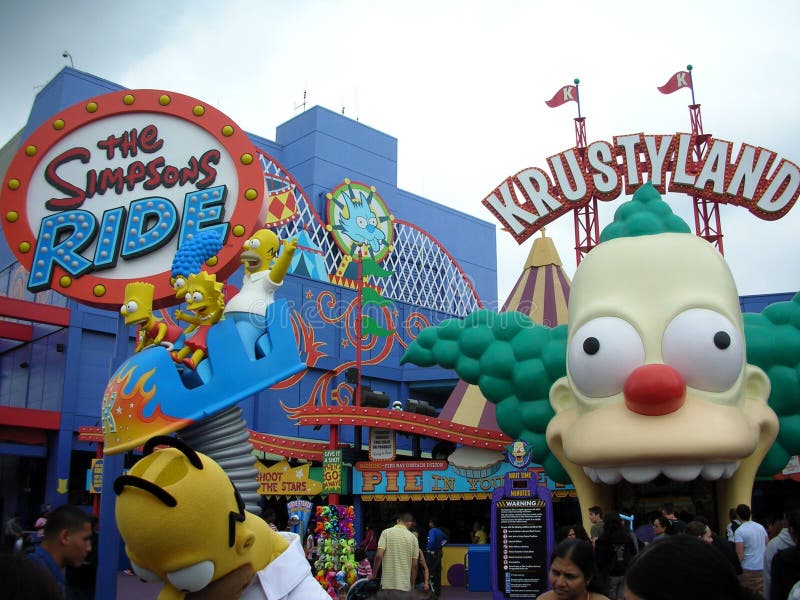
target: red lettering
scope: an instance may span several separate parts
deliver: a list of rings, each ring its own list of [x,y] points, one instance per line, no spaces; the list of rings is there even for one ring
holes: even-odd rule
[[[143,128],[139,137],[139,148],[146,153],[153,153],[159,150],[163,146],[164,142],[163,140],[158,138],[158,131],[155,125],[151,124]]]
[[[136,184],[144,180],[146,176],[146,172],[145,165],[140,161],[135,161],[129,165],[125,180],[128,191],[132,191]]]
[[[200,169],[203,173],[205,175],[196,185],[198,189],[203,189],[213,184],[216,178],[217,172],[210,164],[218,164],[220,160],[220,151],[213,149],[205,152],[200,159]]]
[[[184,185],[188,182],[195,182],[199,175],[199,163],[196,157],[192,156],[189,160],[189,166],[180,170],[180,184]]]
[[[147,190],[152,190],[156,188],[160,185],[160,172],[157,170],[165,164],[165,160],[163,157],[159,157],[148,163],[146,171],[149,177],[142,186]]]
[[[114,188],[117,194],[122,193],[125,182],[125,177],[122,167],[118,167],[114,169],[107,168],[98,173],[98,193],[103,194],[110,188]]]
[[[122,158],[135,157],[140,149],[143,153],[152,153],[158,151],[163,145],[164,141],[158,138],[158,131],[155,125],[151,124],[145,127],[140,134],[135,127],[124,132],[118,137],[110,134],[106,139],[98,142],[97,146],[101,149],[105,150],[107,159],[112,160],[118,148]]]
[[[91,155],[88,149],[80,147],[75,147],[64,152],[52,160],[47,167],[44,175],[47,182],[55,188],[68,196],[64,198],[52,198],[45,202],[46,208],[54,211],[76,209],[82,205],[86,198],[84,191],[61,178],[57,173],[57,169],[61,166],[73,160],[79,160],[84,164],[88,163]]]
[[[134,128],[129,131],[124,132],[121,136],[117,137],[113,135],[109,135],[106,139],[98,142],[97,146],[106,151],[106,158],[111,161],[114,157],[116,149],[120,149],[121,157],[126,158],[129,156],[136,156],[137,152],[137,130]]]
[[[165,187],[170,188],[174,186],[178,182],[179,176],[179,172],[177,168],[171,165],[167,165],[161,172],[162,185]]]

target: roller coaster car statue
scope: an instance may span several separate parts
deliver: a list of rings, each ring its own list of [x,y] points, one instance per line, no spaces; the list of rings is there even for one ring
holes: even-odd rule
[[[297,240],[283,241],[284,251],[277,255],[282,243],[272,231],[260,230],[245,242],[241,256],[245,271],[242,290],[226,304],[222,301],[222,284],[201,269],[202,261],[173,276],[176,295],[186,300],[187,311],[176,311],[176,319],[190,323],[185,332],[152,316],[152,287],[142,283],[129,284],[121,312],[127,323],[139,325],[136,352],[121,365],[110,379],[103,396],[102,421],[107,453],[114,454],[139,447],[152,436],[170,434],[222,410],[303,370],[306,366],[300,356],[286,300],[273,298],[289,267]]]

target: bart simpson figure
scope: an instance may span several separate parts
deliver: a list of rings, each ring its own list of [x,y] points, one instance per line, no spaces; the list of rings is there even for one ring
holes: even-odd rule
[[[126,325],[138,325],[135,352],[139,352],[148,347],[160,345],[164,342],[168,342],[172,348],[182,337],[183,333],[181,328],[154,317],[152,310],[152,305],[154,294],[154,285],[144,282],[134,282],[126,285],[124,305],[120,309],[120,313],[124,318]]]
[[[225,316],[233,319],[249,357],[255,360],[257,344],[267,343],[263,336],[266,329],[266,309],[274,300],[274,293],[281,285],[290,265],[297,246],[296,238],[283,242],[284,251],[278,256],[279,249],[282,243],[274,232],[267,229],[261,229],[245,242],[240,255],[245,271],[241,290],[225,306]],[[258,348],[259,355],[265,355],[268,349]]]
[[[204,271],[197,274],[190,274],[187,281],[185,300],[188,308],[194,315],[190,315],[179,310],[175,312],[175,318],[191,324],[186,328],[185,333],[195,333],[186,339],[184,346],[178,351],[173,353],[173,359],[184,364],[194,370],[198,363],[206,357],[207,353],[206,341],[208,330],[223,317],[224,299],[222,291],[224,285],[216,280],[216,275],[210,275]]]

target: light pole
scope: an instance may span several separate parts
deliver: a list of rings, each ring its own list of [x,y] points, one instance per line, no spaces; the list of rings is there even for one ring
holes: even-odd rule
[[[74,64],[73,59],[69,51],[65,49],[62,55],[63,58],[69,58],[70,64],[71,67],[74,68]]]

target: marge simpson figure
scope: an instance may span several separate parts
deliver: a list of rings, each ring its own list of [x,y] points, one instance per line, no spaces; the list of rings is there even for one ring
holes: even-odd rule
[[[266,330],[266,309],[274,300],[274,293],[281,285],[291,263],[297,244],[296,238],[283,242],[284,251],[278,256],[281,242],[275,233],[267,229],[261,229],[245,242],[240,256],[245,272],[241,290],[225,306],[225,317],[233,319],[249,357],[256,359],[256,343]],[[266,354],[269,348],[260,350],[259,354]]]
[[[141,579],[165,583],[158,600],[208,599],[331,600],[312,575],[298,536],[293,533],[272,531],[262,519],[246,511],[242,499],[221,467],[205,455],[196,452],[175,438],[160,436],[148,440],[144,448],[144,456],[128,473],[115,481],[117,523],[134,571]],[[159,445],[172,446],[153,451]]]

